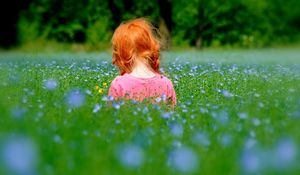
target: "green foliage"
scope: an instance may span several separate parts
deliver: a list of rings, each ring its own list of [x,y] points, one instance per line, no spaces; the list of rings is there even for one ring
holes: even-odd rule
[[[178,0],[173,2],[173,18],[175,25],[173,31],[174,41],[173,39],[174,44],[180,44],[180,41],[188,41],[190,45],[203,46],[218,45],[237,44],[246,47],[259,47],[271,44],[275,39],[274,34],[279,34],[279,39],[285,35],[292,36],[290,33],[286,33],[290,25],[285,24],[284,22],[289,20],[284,20],[278,14],[275,10],[279,10],[284,4],[276,5],[266,1],[258,1],[242,0],[244,1],[229,0],[220,2],[216,1],[199,0],[183,1]],[[283,20],[281,24],[278,23],[279,26],[286,26],[285,30],[274,26],[277,22],[273,20],[271,15],[277,16],[277,20]],[[284,17],[288,16],[288,10],[283,13]],[[294,9],[296,8],[289,5],[287,9]],[[277,31],[285,31],[285,33],[280,33]],[[297,16],[294,11],[293,17]],[[293,34],[297,33],[295,30]],[[297,28],[299,34],[299,27],[298,29]]]
[[[153,22],[157,21],[160,15],[159,12],[159,6],[157,2],[158,1],[138,0],[112,0],[110,3],[111,11],[112,15],[115,20],[116,21],[112,21],[114,28],[116,28],[121,22],[140,17],[146,17],[153,21]]]
[[[172,0],[168,8],[172,9],[171,18],[171,22],[168,26],[173,46],[196,46],[197,48],[214,46],[213,47],[231,46],[244,47],[262,47],[280,43],[298,42],[300,35],[300,11],[298,7],[300,4],[298,0],[274,0],[270,1],[266,0],[199,0]],[[43,38],[57,41],[59,42],[88,44],[96,49],[105,47],[109,45],[110,38],[115,28],[123,21],[139,17],[148,17],[157,27],[160,19],[166,18],[163,14],[164,10],[158,1],[136,0],[114,0],[110,1],[100,0],[81,0],[77,1],[67,0],[31,0],[28,8],[22,11],[18,23],[18,33],[20,44],[36,38]]]
[[[199,0],[189,1],[184,1],[178,0],[173,2],[173,9],[172,14],[173,20],[175,23],[175,29],[172,31],[174,36],[175,36],[173,41],[172,42],[176,45],[182,45],[191,44],[192,40],[196,38],[197,34],[196,35],[197,30],[193,30],[195,27],[196,29],[200,19],[198,18],[199,12],[197,7],[199,6]]]
[[[39,33],[38,31],[39,23],[37,21],[31,22],[29,22],[27,18],[22,17],[19,19],[18,26],[18,37],[19,41],[17,41],[21,44],[24,44],[30,42],[34,42],[39,37],[38,34]]]
[[[111,29],[112,25],[111,20],[112,22],[112,16],[109,10],[108,11],[108,6],[107,1],[97,0],[90,1],[88,8],[88,13],[89,11],[88,20],[88,24],[87,28],[85,32],[86,34],[86,42],[90,45],[96,49],[104,49],[108,47],[108,43],[110,43],[110,41],[112,34]],[[95,4],[99,4],[100,5],[95,5]]]
[[[99,19],[88,28],[86,32],[87,36],[87,42],[92,45],[96,46],[102,43],[107,43],[110,41],[112,34],[108,28],[109,24],[109,20],[104,18],[105,19]]]
[[[151,21],[157,20],[160,14],[159,13],[159,7],[156,1],[140,0],[133,0],[132,3],[132,5],[128,8],[130,9],[123,8],[124,12],[122,15],[122,20],[127,20],[139,17],[145,17],[143,16],[149,17]],[[127,2],[127,1],[123,1],[124,4],[129,2]]]

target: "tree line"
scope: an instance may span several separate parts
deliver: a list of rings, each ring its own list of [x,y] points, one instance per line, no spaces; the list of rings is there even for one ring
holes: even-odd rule
[[[114,30],[122,21],[138,17],[148,17],[159,30],[167,46],[186,47],[193,46],[198,48],[214,46],[220,46],[229,45],[241,47],[263,47],[278,44],[294,42],[299,40],[300,32],[300,12],[299,8],[300,2],[296,0],[182,0],[75,0],[29,0],[17,1],[13,0],[5,14],[9,17],[1,31],[0,43],[2,47],[17,46],[40,39],[47,40],[51,40],[64,43],[80,43],[89,45],[96,48],[104,48],[108,46]]]

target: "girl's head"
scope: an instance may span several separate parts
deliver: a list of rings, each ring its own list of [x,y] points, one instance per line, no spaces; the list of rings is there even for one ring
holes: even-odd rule
[[[155,72],[159,72],[160,54],[160,43],[158,39],[153,32],[155,28],[151,24],[149,21],[144,18],[139,18],[137,19],[131,20],[123,23],[116,29],[113,35],[112,40],[113,51],[112,62],[114,64],[119,68],[121,75],[125,73],[131,73],[135,59],[142,59],[148,63]]]

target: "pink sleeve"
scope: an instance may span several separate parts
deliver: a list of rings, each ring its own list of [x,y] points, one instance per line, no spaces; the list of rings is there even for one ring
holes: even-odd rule
[[[170,90],[169,93],[170,91],[169,98],[171,98],[173,105],[176,105],[177,101],[176,100],[176,93],[173,86],[172,82],[170,80],[169,88],[170,86]]]
[[[108,92],[108,96],[113,96],[114,98],[115,99],[116,99],[122,96],[121,89],[121,87],[118,83],[116,79],[114,79],[111,84]]]

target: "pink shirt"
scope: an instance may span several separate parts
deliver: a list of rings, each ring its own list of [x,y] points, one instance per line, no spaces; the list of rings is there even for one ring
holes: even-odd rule
[[[135,100],[141,101],[145,99],[146,98],[152,98],[157,102],[162,101],[169,100],[173,103],[172,104],[176,105],[176,94],[171,81],[163,75],[157,74],[153,77],[149,78],[141,78],[133,76],[129,74],[125,73],[124,75],[120,76],[118,76],[113,80],[109,89],[108,96],[112,96],[116,99],[120,97],[124,97]]]

